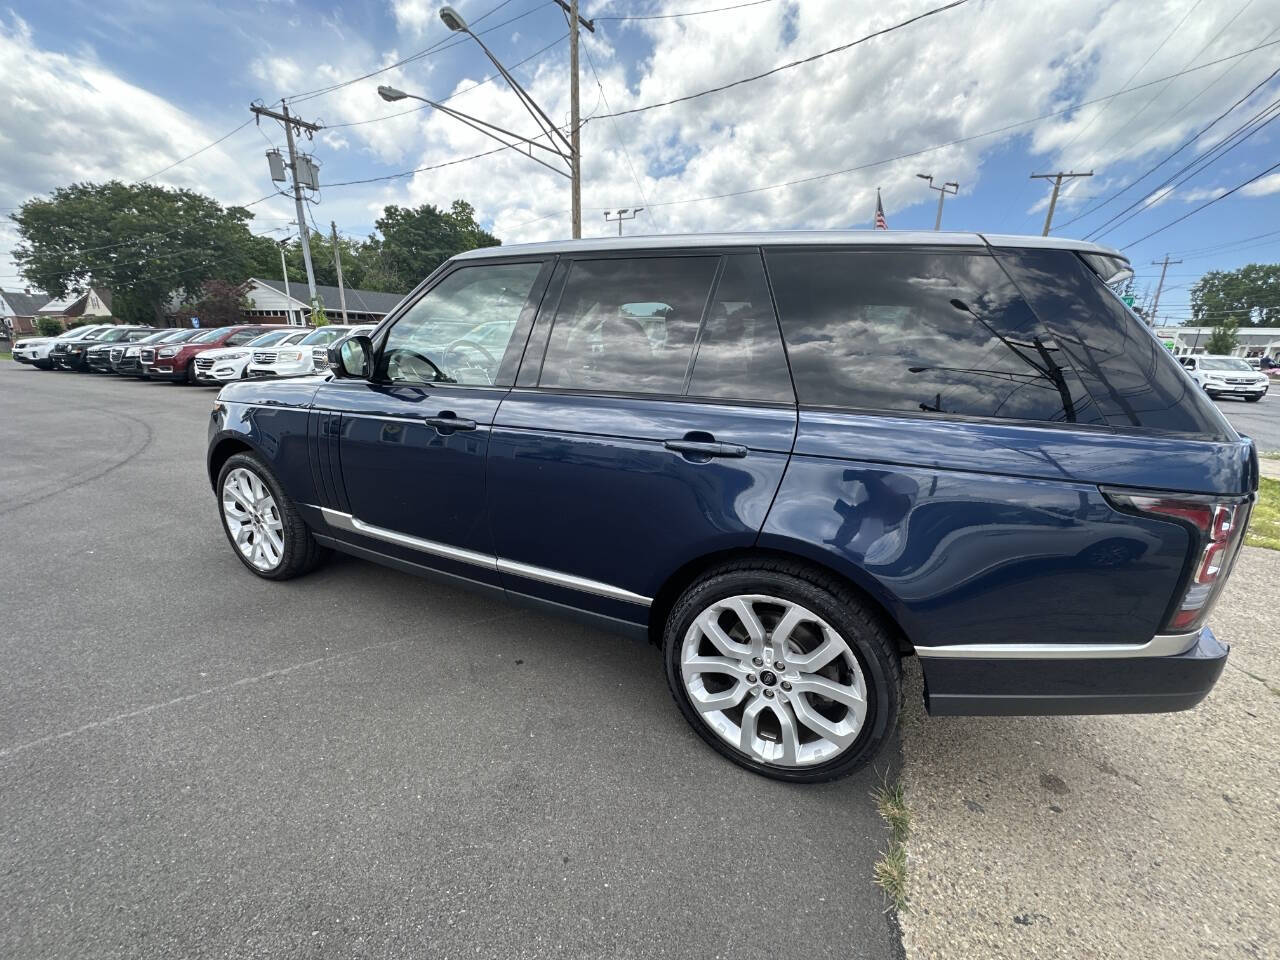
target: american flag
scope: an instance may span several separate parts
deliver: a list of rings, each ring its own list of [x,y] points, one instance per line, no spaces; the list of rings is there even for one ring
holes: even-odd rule
[[[874,228],[882,230],[887,230],[888,228],[880,195],[880,189],[877,187],[877,202],[876,206]]]

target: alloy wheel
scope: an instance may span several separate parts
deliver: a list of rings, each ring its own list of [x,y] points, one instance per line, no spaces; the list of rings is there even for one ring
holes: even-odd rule
[[[270,490],[260,477],[248,469],[236,468],[226,475],[222,490],[222,506],[224,518],[236,547],[251,565],[260,571],[271,571],[281,563],[284,554],[283,523],[278,506]]]
[[[730,746],[758,763],[786,767],[805,767],[831,761],[855,745],[867,716],[867,689],[864,674],[847,641],[821,617],[797,603],[769,595],[743,594],[714,601],[695,617],[682,642],[679,665],[686,694],[703,722]]]

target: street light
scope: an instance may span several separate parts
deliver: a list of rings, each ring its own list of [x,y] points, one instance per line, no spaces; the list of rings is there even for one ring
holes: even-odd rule
[[[636,218],[637,214],[646,208],[640,207],[638,208],[622,208],[618,210],[613,215],[608,211],[604,211],[604,218],[606,222],[612,222],[616,221],[618,224],[618,235],[623,236],[622,226],[623,220],[632,220]]]
[[[958,193],[958,182],[947,182],[940,186],[934,186],[933,181],[933,176],[929,174],[917,173],[916,177],[926,180],[930,189],[936,190],[940,193],[934,230],[940,232],[942,217],[943,205],[946,195]]]
[[[476,42],[519,99],[541,130],[540,138],[545,137],[549,146],[425,98],[388,86],[378,87],[379,95],[388,102],[411,98],[427,104],[509,147],[522,146],[531,159],[571,180],[572,232],[574,238],[581,237],[581,162],[577,56],[579,24],[594,32],[594,22],[578,17],[578,0],[572,0],[567,4],[559,4],[565,9],[570,28],[571,106],[570,132],[567,138],[529,94],[514,78],[453,7],[446,5],[439,10],[440,19],[451,32],[465,33]],[[553,155],[565,164],[567,172],[533,154],[535,149]]]

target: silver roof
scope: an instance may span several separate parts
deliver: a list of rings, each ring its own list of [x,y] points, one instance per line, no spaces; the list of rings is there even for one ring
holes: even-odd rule
[[[630,236],[551,241],[478,248],[456,255],[456,261],[529,254],[552,254],[595,251],[617,251],[745,246],[826,245],[882,245],[981,246],[1064,249],[1128,258],[1115,249],[1086,241],[1052,237],[985,234],[958,232],[861,230],[857,231],[789,231]]]

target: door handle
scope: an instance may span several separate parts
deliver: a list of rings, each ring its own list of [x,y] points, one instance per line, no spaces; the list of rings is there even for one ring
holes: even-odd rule
[[[712,441],[677,439],[679,440],[664,440],[664,448],[692,457],[705,458],[742,458],[747,455],[748,449],[745,445]]]
[[[477,429],[477,421],[470,419],[457,417],[452,412],[444,411],[439,416],[423,418],[425,423],[442,433],[458,431],[468,431]]]

